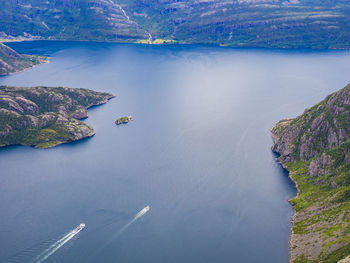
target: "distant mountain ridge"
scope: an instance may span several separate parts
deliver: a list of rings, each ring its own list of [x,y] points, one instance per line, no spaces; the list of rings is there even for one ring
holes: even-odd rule
[[[162,0],[119,0],[126,4],[125,8],[138,23],[148,25],[149,29],[154,36],[161,38],[169,38],[190,43],[206,43],[233,46],[262,47],[291,48],[346,48],[350,47],[349,16],[350,1],[338,0],[333,1],[305,0],[237,0],[233,1],[209,0],[190,0],[186,1]]]
[[[140,40],[155,39],[173,40],[179,43],[200,43],[233,46],[279,48],[320,48],[341,49],[350,48],[350,2],[346,0],[241,0],[143,0],[59,0],[53,1],[25,0],[9,1],[0,1],[0,38],[24,37],[29,38],[72,40],[83,40],[129,42],[136,42]]]

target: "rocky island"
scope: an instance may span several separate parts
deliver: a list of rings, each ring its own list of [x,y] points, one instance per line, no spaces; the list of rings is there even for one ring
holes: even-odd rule
[[[87,109],[93,106],[103,104],[113,97],[113,94],[97,92],[86,89],[77,89],[62,87],[34,87],[30,88],[18,87],[0,86],[0,146],[13,145],[19,144],[23,145],[34,146],[38,148],[46,148],[69,142],[75,141],[92,136],[96,133],[93,128],[79,120],[88,117]]]
[[[23,55],[18,53],[4,44],[0,43],[0,75],[4,75],[17,72],[34,66],[40,64],[49,62],[48,61],[46,57],[45,57],[33,55]]]
[[[116,125],[125,124],[129,123],[133,118],[131,117],[133,116],[126,116],[124,117],[118,118],[115,122]]]
[[[295,182],[298,189],[298,195],[290,201],[295,210],[290,241],[290,262],[337,262],[347,257],[350,253],[350,84],[339,91],[330,95],[324,100],[311,108],[306,110],[302,115],[294,119],[288,119],[280,121],[271,129],[274,142],[272,150],[280,155],[278,159],[282,166],[290,172],[291,179]]]

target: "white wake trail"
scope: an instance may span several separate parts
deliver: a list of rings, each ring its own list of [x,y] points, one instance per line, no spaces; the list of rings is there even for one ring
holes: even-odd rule
[[[81,231],[85,226],[85,224],[80,224],[79,226],[70,232],[45,250],[40,254],[32,261],[31,262],[39,263],[43,262],[69,241]]]
[[[145,214],[150,210],[150,206],[147,206],[141,210],[136,214],[132,220],[131,220],[126,224],[110,239],[103,244],[91,257],[94,258],[98,256],[101,252],[102,251],[114,241],[131,225],[137,220]],[[95,262],[99,262],[97,261],[92,261]]]
[[[116,239],[131,225],[137,220],[145,214],[150,210],[150,206],[147,206],[144,208],[135,215],[134,218],[121,228],[109,241],[107,241],[101,249],[106,246],[107,246],[113,242]]]
[[[55,249],[55,247],[56,247],[63,241],[72,234],[70,233],[69,233],[63,237],[59,240],[57,241],[48,248],[46,249],[40,254],[31,261],[32,262],[40,262],[39,260],[47,254],[50,253],[51,250]]]
[[[38,263],[44,262],[45,260],[53,254],[59,249],[66,243],[76,235],[73,234],[69,234],[67,238],[56,245],[56,246],[49,250],[36,260],[35,262]]]
[[[141,211],[136,214],[133,220],[136,220],[145,214],[151,209],[149,208],[151,207],[147,206],[146,207],[141,210]]]
[[[111,240],[109,243],[113,241],[115,239],[126,229],[138,219],[148,212],[151,209],[149,208],[151,207],[147,206],[144,208],[135,215],[134,218],[123,227],[120,230]]]

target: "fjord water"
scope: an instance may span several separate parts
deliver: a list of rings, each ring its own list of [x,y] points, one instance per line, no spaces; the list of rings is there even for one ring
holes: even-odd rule
[[[86,88],[113,93],[118,96],[105,105],[90,109],[86,122],[94,127],[97,133],[93,138],[44,150],[20,146],[5,147],[0,150],[1,183],[0,188],[0,261],[23,262],[38,255],[46,248],[81,223],[86,223],[86,228],[67,244],[50,257],[46,262],[221,262],[288,262],[288,241],[292,209],[287,200],[296,194],[295,187],[286,174],[275,161],[275,157],[270,149],[272,142],[269,130],[278,120],[287,117],[294,117],[332,92],[345,86],[350,80],[350,53],[337,51],[326,52],[235,49],[199,46],[151,46],[98,43],[48,42],[38,41],[10,44],[16,51],[51,56],[51,62],[17,74],[0,78],[0,85],[32,86],[41,85]],[[112,242],[107,243],[148,204],[151,209],[126,229]],[[115,126],[114,119],[131,114],[135,120],[125,126]]]

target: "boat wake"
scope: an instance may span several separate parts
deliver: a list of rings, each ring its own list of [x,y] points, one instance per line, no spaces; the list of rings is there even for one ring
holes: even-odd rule
[[[141,217],[147,213],[150,209],[150,206],[146,206],[135,215],[133,219],[132,219],[126,224],[110,239],[101,246],[100,249],[95,252],[95,255],[97,255],[105,248],[115,241],[126,229]]]
[[[23,258],[27,253],[31,252],[31,255],[34,251],[38,251],[38,248],[34,249],[32,248],[21,252],[11,257],[4,261],[9,263],[12,262],[20,262],[41,263],[45,261],[52,255],[66,244],[73,238],[77,235],[85,228],[85,224],[80,224],[80,225],[68,233],[57,241],[49,240],[44,242],[41,246],[44,251],[30,260],[23,260]],[[126,224],[107,242],[106,242],[102,248],[110,244],[120,236],[127,228],[144,215],[150,210],[150,206],[147,206],[142,209]],[[48,246],[48,248],[44,249],[44,246]],[[51,241],[51,246],[50,244]],[[28,259],[28,254],[27,257]]]
[[[112,242],[114,240],[123,232],[132,224],[141,217],[145,214],[150,210],[150,206],[147,206],[144,208],[135,215],[133,219],[121,228],[113,237],[108,243],[108,244]]]
[[[150,210],[150,206],[146,206],[146,207],[141,210],[141,211],[136,214],[133,220],[136,220],[145,214]]]
[[[45,250],[40,254],[30,261],[32,263],[39,263],[43,262],[58,250],[68,242],[82,230],[85,228],[85,224],[81,224],[76,228],[74,229],[66,235],[57,241],[48,248]]]

